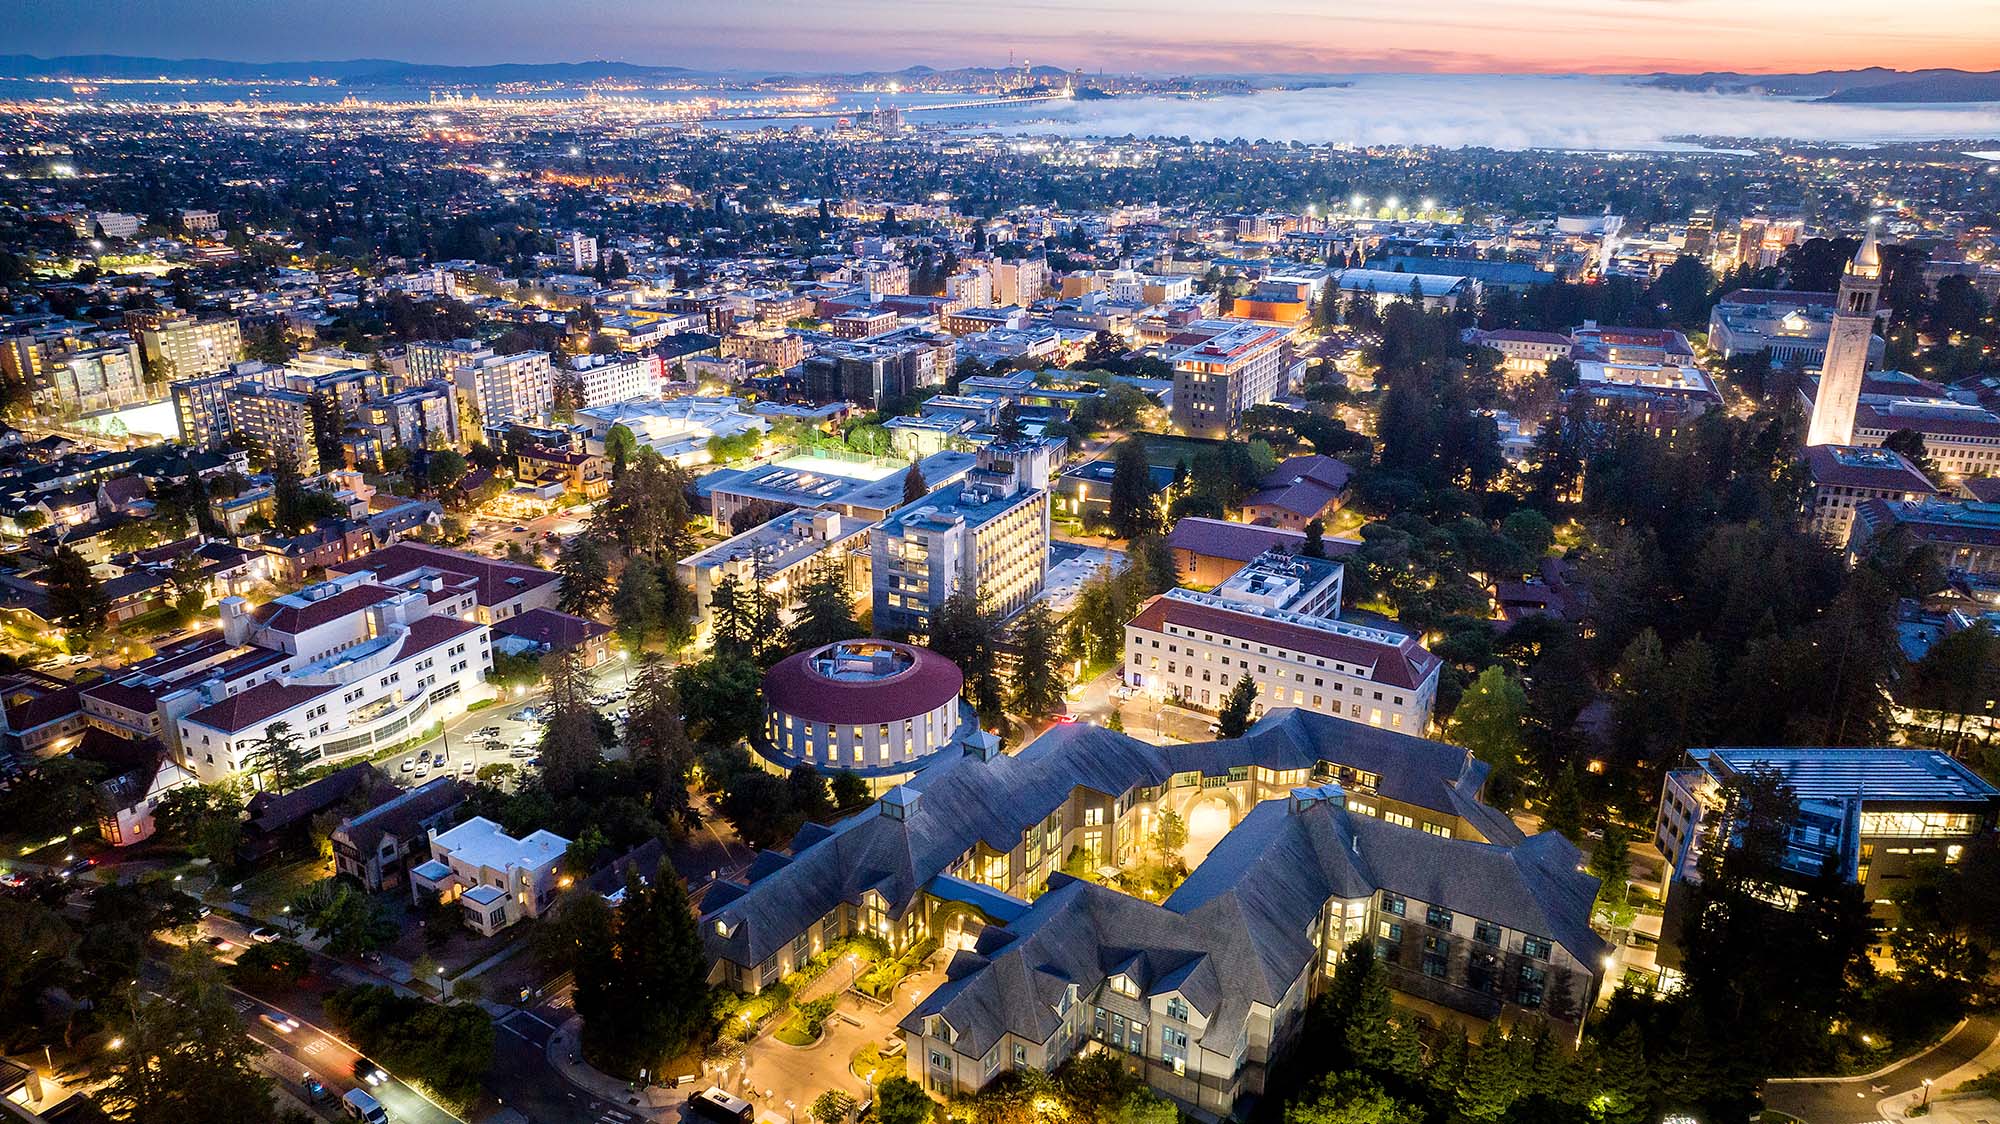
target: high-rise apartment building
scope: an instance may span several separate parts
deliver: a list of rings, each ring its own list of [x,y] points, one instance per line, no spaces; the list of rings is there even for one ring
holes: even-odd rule
[[[145,361],[166,378],[173,379],[222,371],[243,359],[243,343],[239,322],[231,316],[205,320],[177,319],[142,328],[139,333]]]
[[[1174,393],[1172,414],[1175,424],[1188,434],[1217,437],[1226,436],[1246,409],[1272,400],[1281,391],[1284,333],[1272,328],[1246,323],[1226,330],[1174,355]]]
[[[963,590],[975,597],[983,610],[1005,617],[1019,611],[1043,591],[1047,576],[1050,531],[1048,492],[1027,486],[1012,466],[991,461],[969,474],[964,482],[940,489],[887,517],[871,535],[874,622],[876,629],[928,636],[934,615],[954,593]]]
[[[538,351],[525,351],[505,356],[494,355],[476,359],[457,368],[453,377],[460,394],[476,414],[478,425],[487,428],[501,427],[516,422],[534,422],[549,413],[554,403],[554,380],[549,354]]]

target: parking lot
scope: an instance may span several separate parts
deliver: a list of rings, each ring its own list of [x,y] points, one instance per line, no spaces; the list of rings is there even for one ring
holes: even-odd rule
[[[535,750],[542,735],[545,699],[541,690],[518,689],[492,706],[468,713],[448,724],[441,734],[378,765],[399,784],[416,785],[442,775],[455,775],[469,782],[485,765],[504,764],[520,770],[537,764]],[[601,710],[620,725],[629,702],[629,658],[616,652],[606,662],[591,670],[594,694]]]

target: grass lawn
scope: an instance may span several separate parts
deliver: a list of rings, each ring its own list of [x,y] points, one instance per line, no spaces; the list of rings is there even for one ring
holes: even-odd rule
[[[1184,460],[1192,466],[1197,456],[1202,452],[1222,446],[1225,442],[1169,434],[1145,433],[1140,435],[1145,442],[1149,463],[1156,466],[1172,467]]]
[[[259,917],[277,917],[296,896],[314,883],[334,873],[333,863],[314,859],[291,861],[256,872],[241,882],[242,890],[233,896]]]
[[[795,1047],[811,1046],[817,1039],[806,1032],[804,1021],[802,1017],[796,1015],[784,1023],[774,1034],[779,1041]]]

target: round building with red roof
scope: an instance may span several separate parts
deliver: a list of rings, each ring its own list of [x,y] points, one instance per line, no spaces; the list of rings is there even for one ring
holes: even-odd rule
[[[905,772],[955,741],[966,724],[962,672],[952,661],[926,648],[878,639],[854,639],[810,649],[782,660],[767,672],[763,685],[770,752],[783,762],[871,774]]]

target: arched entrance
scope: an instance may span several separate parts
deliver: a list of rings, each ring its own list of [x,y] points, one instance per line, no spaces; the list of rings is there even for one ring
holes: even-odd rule
[[[1234,827],[1236,818],[1233,802],[1223,795],[1210,793],[1190,802],[1185,813],[1187,840],[1181,852],[1189,870],[1199,865],[1213,848]]]

